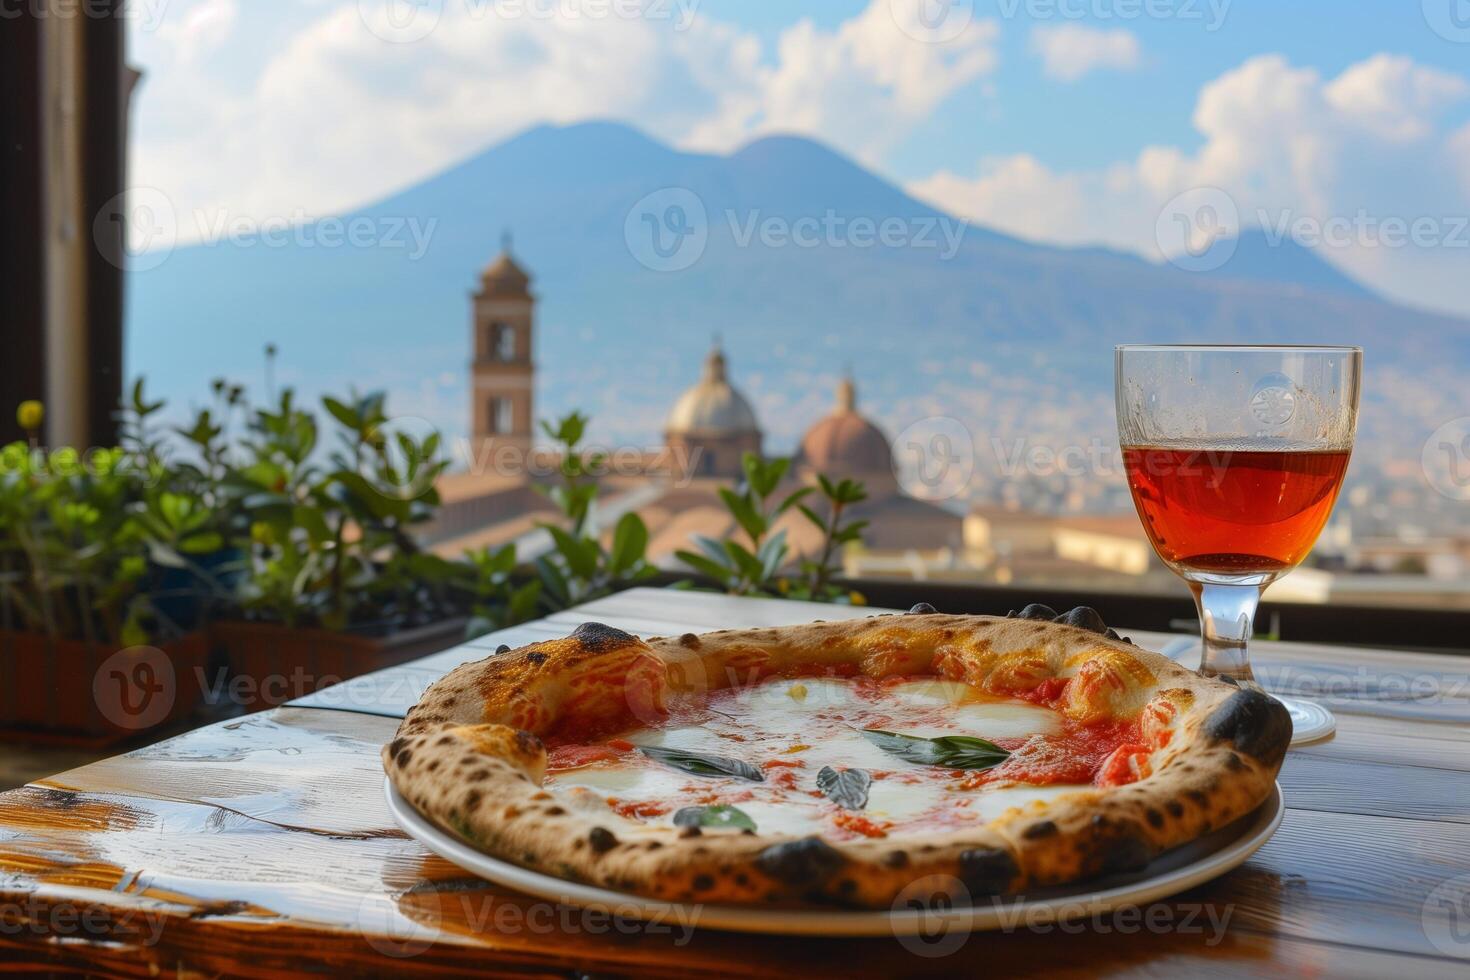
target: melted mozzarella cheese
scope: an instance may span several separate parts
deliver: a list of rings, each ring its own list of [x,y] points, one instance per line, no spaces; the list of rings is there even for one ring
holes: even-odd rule
[[[928,737],[962,734],[992,739],[1022,739],[1029,735],[1054,733],[1061,728],[1057,714],[1043,707],[989,697],[961,683],[925,679],[890,686],[830,678],[782,679],[714,693],[695,720],[627,733],[624,738],[638,746],[659,746],[740,759],[764,769],[765,782],[693,775],[630,751],[613,759],[548,774],[547,785],[582,788],[602,795],[616,806],[651,805],[631,820],[667,825],[679,807],[729,801],[749,816],[762,832],[801,835],[834,831],[843,815],[857,814],[896,836],[910,829],[987,823],[1014,809],[1089,787],[1011,784],[962,790],[948,770],[911,763],[878,747],[862,735],[863,728],[877,728]],[[824,767],[865,769],[873,775],[867,806],[862,811],[843,811],[816,790],[816,774]]]

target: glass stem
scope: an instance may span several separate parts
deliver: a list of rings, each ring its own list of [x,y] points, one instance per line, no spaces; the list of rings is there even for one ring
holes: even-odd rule
[[[1190,582],[1199,613],[1203,645],[1199,672],[1206,676],[1227,676],[1239,681],[1255,683],[1248,657],[1248,643],[1253,631],[1253,621],[1262,590],[1259,585]]]

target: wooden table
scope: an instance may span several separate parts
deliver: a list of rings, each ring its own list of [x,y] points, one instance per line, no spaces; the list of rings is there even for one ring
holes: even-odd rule
[[[425,685],[456,664],[596,620],[646,635],[868,615],[872,610],[639,589],[331,689],[285,707],[206,728],[0,795],[0,970],[49,968],[138,976],[340,971],[458,975],[473,967],[501,974],[728,976],[943,973],[953,976],[1024,974],[1313,975],[1389,977],[1470,976],[1470,661],[1452,657],[1262,642],[1255,654],[1269,687],[1328,691],[1340,725],[1334,740],[1291,752],[1280,777],[1289,809],[1279,833],[1255,857],[1234,873],[1133,915],[1107,916],[1062,930],[975,934],[945,957],[919,955],[895,939],[833,940],[758,938],[665,924],[657,928],[544,903],[483,882],[432,855],[398,830],[385,810],[378,750]],[[1159,646],[1170,637],[1139,635],[1145,645]]]

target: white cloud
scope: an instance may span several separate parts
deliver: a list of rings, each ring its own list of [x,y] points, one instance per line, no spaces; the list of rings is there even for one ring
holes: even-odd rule
[[[434,31],[412,43],[389,43],[368,29],[354,0],[292,8],[280,15],[231,0],[204,0],[172,11],[156,38],[139,35],[137,56],[149,75],[134,108],[133,182],[162,190],[174,201],[183,240],[195,237],[196,211],[266,218],[327,214],[417,182],[487,145],[540,122],[566,123],[595,118],[625,119],[686,148],[727,151],[760,134],[784,130],[818,137],[873,164],[958,88],[993,70],[995,24],[974,22],[946,44],[924,43],[901,31],[886,0],[875,0],[859,14],[827,31],[804,19],[784,30],[769,51],[756,35],[708,18],[591,16],[564,5],[527,5],[537,16],[501,17],[492,3],[446,3]],[[219,53],[233,60],[226,71],[197,54],[228,39],[231,30],[246,36]]]
[[[183,63],[192,64],[225,42],[235,29],[239,12],[237,0],[200,0],[174,13],[175,17],[163,21],[158,28],[159,37],[174,49],[175,56]]]
[[[1041,58],[1044,73],[1049,77],[1066,82],[1075,81],[1096,70],[1107,69],[1126,71],[1135,69],[1140,65],[1141,46],[1137,36],[1125,29],[1104,30],[1073,23],[1034,27],[1030,39],[1031,50]]]
[[[992,21],[972,21],[956,39],[943,43],[923,43],[899,25],[895,16],[908,8],[875,0],[861,14],[827,33],[805,18],[780,33],[774,65],[757,64],[749,47],[739,65],[722,80],[727,89],[719,112],[693,129],[681,142],[693,148],[726,150],[753,135],[770,132],[798,132],[822,138],[871,163],[877,160],[958,88],[992,71],[998,61],[994,47],[1000,28]]]
[[[1470,284],[1462,272],[1470,247],[1454,229],[1470,211],[1470,127],[1446,133],[1446,111],[1468,101],[1470,85],[1464,78],[1396,57],[1378,55],[1351,66],[1332,80],[1273,55],[1253,58],[1202,87],[1192,121],[1204,140],[1193,153],[1174,146],[1144,147],[1135,158],[1100,170],[1056,171],[1027,155],[983,159],[971,176],[943,170],[910,185],[911,192],[962,215],[1027,238],[1063,244],[1106,244],[1162,260],[1154,232],[1164,204],[1185,191],[1205,187],[1223,188],[1236,203],[1243,225],[1279,228],[1283,219],[1324,227],[1331,220],[1353,224],[1346,241],[1317,249],[1320,255],[1383,292],[1412,303],[1470,313]],[[1386,223],[1418,219],[1433,220],[1443,241],[1428,246],[1384,245]]]

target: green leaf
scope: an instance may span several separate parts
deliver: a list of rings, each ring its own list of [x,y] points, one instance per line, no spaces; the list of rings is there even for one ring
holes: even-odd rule
[[[197,555],[214,553],[224,547],[224,537],[217,532],[207,531],[194,534],[181,540],[179,546],[182,553]]]
[[[786,531],[782,529],[766,541],[762,545],[756,556],[761,566],[761,581],[767,580],[774,576],[784,563],[789,549],[786,543]]]
[[[644,559],[649,538],[647,527],[637,514],[631,512],[626,514],[619,520],[615,530],[608,562],[609,570],[615,577],[632,568]]]
[[[813,489],[809,487],[798,489],[798,490],[789,495],[780,503],[776,509],[775,514],[779,516],[798,504],[802,500],[812,493]]]
[[[318,508],[305,505],[297,505],[292,508],[292,520],[293,524],[304,529],[310,541],[315,544],[320,544],[333,538],[333,534],[322,511]]]
[[[540,597],[542,588],[542,582],[537,580],[531,580],[513,592],[507,605],[506,619],[506,625],[515,625],[530,619],[534,616],[537,603]]]
[[[324,396],[322,400],[324,406],[335,419],[347,428],[354,430],[360,429],[363,424],[363,420],[352,408],[330,396]]]
[[[818,788],[826,797],[845,809],[860,810],[866,806],[872,781],[871,775],[867,771],[860,769],[847,769],[839,771],[825,765],[818,773],[816,782]]]
[[[678,559],[698,572],[721,583],[726,582],[730,576],[732,569],[716,562],[707,557],[684,550],[676,550],[675,555]]]
[[[766,519],[748,498],[722,487],[718,492],[729,511],[753,542],[758,540],[769,530]]]
[[[673,816],[674,825],[680,827],[734,828],[743,830],[756,831],[756,824],[750,816],[733,805],[711,805],[705,806],[680,808]]]
[[[545,555],[537,557],[534,564],[542,583],[548,606],[556,610],[562,609],[571,605],[570,585],[560,569]]]
[[[764,782],[764,774],[752,764],[734,758],[706,755],[686,750],[657,746],[639,746],[639,750],[647,757],[676,769],[696,775],[711,777],[732,777],[758,782]]]
[[[549,524],[542,524],[553,538],[557,551],[567,563],[567,567],[573,576],[585,580],[593,578],[597,572],[598,545],[594,540],[576,538],[563,529]]]
[[[761,583],[764,579],[764,568],[760,560],[748,550],[735,541],[725,541],[725,550],[732,560],[735,566],[744,577],[753,583]]]
[[[861,731],[868,740],[883,750],[913,763],[947,768],[983,770],[996,766],[1008,759],[1010,752],[983,738],[967,736],[947,736],[928,738],[900,734],[874,729]]]

